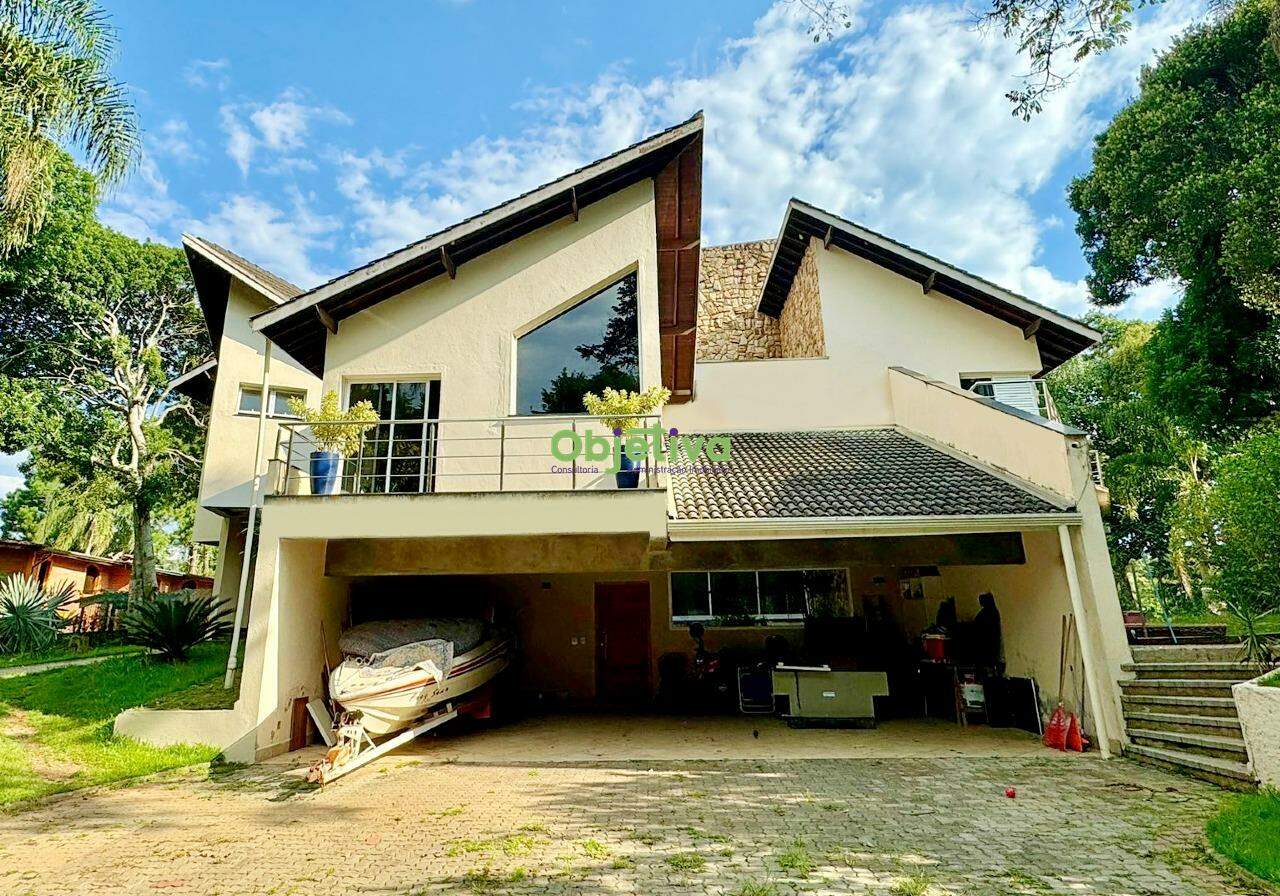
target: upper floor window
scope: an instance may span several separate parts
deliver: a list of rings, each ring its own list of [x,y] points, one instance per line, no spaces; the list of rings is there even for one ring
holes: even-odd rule
[[[275,417],[297,419],[298,417],[289,406],[289,401],[296,398],[305,401],[306,395],[305,390],[300,390],[272,387],[270,391],[271,400],[268,410],[268,416]],[[260,386],[244,384],[240,386],[238,413],[256,415],[260,413],[262,391]]]
[[[633,390],[639,389],[639,371],[636,274],[632,273],[519,338],[517,342],[516,414],[584,414],[582,396],[587,392],[599,392],[605,387]]]
[[[347,460],[348,481],[357,493],[426,493],[434,490],[437,437],[435,420],[439,417],[440,381],[415,379],[378,382],[356,382],[349,385],[348,406],[367,400],[376,411],[381,422],[366,433],[358,456]]]

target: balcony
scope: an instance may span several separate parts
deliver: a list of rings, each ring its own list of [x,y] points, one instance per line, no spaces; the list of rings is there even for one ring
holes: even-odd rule
[[[614,475],[616,439],[598,416],[544,416],[455,419],[381,420],[376,424],[321,424],[325,427],[367,427],[357,452],[339,462],[336,489],[330,495],[409,495],[542,492],[600,492],[618,490]],[[318,445],[312,426],[302,423],[281,423],[268,476],[268,493],[278,496],[316,495],[309,460]],[[666,487],[665,476],[648,463],[636,465],[636,491],[660,491]],[[638,417],[637,429],[661,432],[660,416]]]
[[[980,380],[969,387],[970,392],[1035,415],[1057,422],[1062,421],[1045,380],[1041,379],[1023,377]]]

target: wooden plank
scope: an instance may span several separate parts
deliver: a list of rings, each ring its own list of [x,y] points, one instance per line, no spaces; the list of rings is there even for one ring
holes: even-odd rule
[[[579,221],[580,213],[577,190],[576,186],[570,188],[571,211],[572,217],[575,222]]]
[[[456,278],[456,267],[445,246],[440,246],[440,253],[441,261],[451,280]]]
[[[313,697],[307,701],[307,710],[315,724],[326,747],[331,747],[335,745],[336,741],[333,735],[334,724],[332,717],[322,701]]]

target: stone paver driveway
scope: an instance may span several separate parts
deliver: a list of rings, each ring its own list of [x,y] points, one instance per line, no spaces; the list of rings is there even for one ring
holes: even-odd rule
[[[199,779],[187,778],[71,796],[27,812],[0,816],[0,894],[355,894],[458,893],[657,894],[692,892],[756,895],[797,893],[960,894],[1144,894],[1170,896],[1249,893],[1206,859],[1199,847],[1202,825],[1222,794],[1211,787],[1125,762],[1024,758],[492,764],[438,763],[411,756],[391,758],[318,791],[304,791],[279,763]]]

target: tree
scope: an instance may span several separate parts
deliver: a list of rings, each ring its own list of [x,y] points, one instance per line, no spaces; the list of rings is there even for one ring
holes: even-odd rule
[[[118,181],[128,172],[138,150],[137,122],[123,86],[109,76],[116,36],[94,0],[5,0],[0,5],[0,258],[12,253],[29,241],[46,219],[53,197],[63,142],[82,152],[94,174],[107,183]]]
[[[1280,61],[1264,49],[1271,11],[1270,2],[1246,0],[1222,21],[1192,30],[1142,73],[1139,94],[1097,138],[1091,173],[1074,181],[1069,195],[1091,270],[1088,280],[1093,301],[1105,306],[1121,304],[1139,287],[1161,279],[1181,282],[1185,292],[1178,305],[1166,314],[1151,345],[1150,387],[1153,398],[1196,436],[1211,441],[1233,437],[1273,412],[1280,389],[1280,231],[1280,194],[1273,188],[1280,170]]]
[[[1213,568],[1211,580],[1216,596],[1222,598],[1230,612],[1243,622],[1249,654],[1256,659],[1261,645],[1257,637],[1257,622],[1266,614],[1280,610],[1280,417],[1259,426],[1239,442],[1218,462],[1216,483],[1207,503],[1207,511],[1213,520],[1214,534],[1211,549]]]
[[[93,217],[93,179],[60,155],[56,172],[57,190],[46,225],[26,250],[0,267],[0,342],[7,350],[0,362],[0,407],[21,405],[24,413],[0,416],[0,449],[30,448],[49,477],[66,486],[84,489],[106,480],[131,509],[134,596],[144,596],[156,590],[155,510],[177,504],[193,488],[202,427],[187,399],[173,393],[167,384],[208,357],[207,340],[182,252],[173,248],[136,241],[103,227]]]

